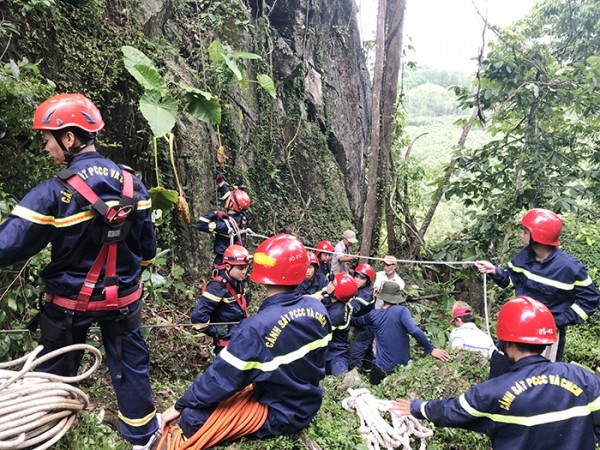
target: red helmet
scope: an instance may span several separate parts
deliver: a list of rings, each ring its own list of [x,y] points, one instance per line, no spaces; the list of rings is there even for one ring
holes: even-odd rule
[[[316,256],[318,257],[322,250],[332,252],[334,251],[334,247],[332,243],[331,242],[326,240],[321,240],[316,246]]]
[[[367,277],[370,283],[372,283],[374,279],[375,275],[375,272],[371,265],[367,264],[360,264],[356,267],[355,272],[355,274],[358,273],[363,275]]]
[[[309,251],[308,253],[307,251],[309,262],[309,264],[316,264],[318,268],[319,266],[320,268],[320,263],[315,253]]]
[[[497,338],[503,341],[545,345],[555,343],[557,339],[555,322],[551,312],[545,305],[538,301],[526,296],[519,296],[503,305],[499,312],[496,330]]]
[[[227,209],[232,209],[239,213],[241,213],[248,209],[251,203],[250,196],[243,190],[239,189],[235,189],[230,192],[225,205]]]
[[[562,229],[562,221],[558,215],[551,211],[545,209],[537,208],[527,212],[524,217],[520,220],[520,224],[529,231],[533,240],[537,243],[547,245],[556,246],[560,245],[558,239]]]
[[[91,100],[81,94],[60,94],[49,98],[40,104],[34,113],[33,130],[58,130],[70,127],[77,127],[89,132],[98,132],[105,126],[100,113]]]
[[[335,275],[335,281],[336,285],[333,294],[335,298],[344,303],[347,303],[355,296],[358,291],[358,287],[356,281],[349,274],[343,273],[339,273]]]
[[[280,234],[263,241],[257,248],[254,255],[254,264],[250,279],[254,282],[261,284],[272,285],[297,285],[305,279],[307,269],[309,265],[309,261],[306,249],[300,240],[293,236],[285,234]]]
[[[223,263],[234,265],[247,265],[252,259],[252,257],[246,248],[240,245],[231,245],[223,252]]]

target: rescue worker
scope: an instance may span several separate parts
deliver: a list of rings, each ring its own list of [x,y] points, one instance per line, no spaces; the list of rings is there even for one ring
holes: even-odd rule
[[[350,254],[351,247],[358,242],[355,231],[349,230],[345,230],[342,239],[338,242],[334,248],[334,252],[332,258],[331,267],[333,274],[342,273],[350,273],[350,268],[348,262],[358,258],[360,256],[356,255]]]
[[[220,210],[212,211],[206,214],[195,224],[195,228],[199,231],[210,233],[215,233],[214,240],[213,249],[216,256],[213,262],[214,271],[214,275],[221,274],[225,268],[223,261],[223,255],[226,249],[231,245],[240,245],[245,247],[246,243],[247,219],[245,214],[251,203],[250,196],[243,190],[239,189],[235,189],[227,193],[224,206],[225,210]]]
[[[96,135],[105,127],[100,112],[92,102],[82,94],[62,94],[51,97],[39,105],[34,114],[33,130],[41,130],[45,143],[45,149],[57,164],[68,167],[54,178],[44,181],[29,192],[0,226],[0,266],[6,266],[29,258],[51,244],[51,260],[41,274],[46,296],[40,318],[42,354],[73,344],[85,343],[89,327],[95,323],[100,327],[109,371],[117,399],[120,433],[137,449],[149,449],[160,431],[152,396],[149,374],[150,356],[141,330],[141,304],[142,288],[140,277],[143,269],[153,261],[156,253],[156,242],[151,217],[151,202],[146,186],[125,167],[121,167],[97,152],[95,147]],[[83,352],[70,352],[41,364],[36,370],[66,376],[75,375],[82,360]],[[97,202],[91,209],[87,197],[94,197]]]
[[[331,263],[333,255],[334,247],[331,242],[326,240],[322,240],[317,244],[315,253],[319,261],[319,270],[325,277],[329,282],[333,281],[334,277],[333,272],[331,268]]]
[[[585,368],[574,364],[550,362],[541,355],[545,347],[557,341],[556,328],[552,314],[541,302],[522,296],[505,303],[499,313],[496,330],[498,338],[504,342],[505,351],[514,364],[510,371],[496,378],[474,386],[458,397],[430,401],[398,399],[392,409],[399,415],[411,415],[419,419],[427,419],[439,427],[443,426],[462,428],[483,433],[489,436],[494,450],[568,449],[595,450],[594,438],[600,439],[600,378]]]
[[[476,326],[472,310],[468,307],[464,306],[458,306],[453,309],[453,316],[449,323],[456,325],[455,329],[451,331],[450,338],[451,348],[465,349],[469,351],[478,352],[482,354],[489,359],[494,351],[495,346],[490,336]]]
[[[528,296],[536,299],[548,307],[553,315],[558,331],[558,340],[556,344],[548,347],[544,356],[553,361],[561,361],[563,357],[567,326],[580,325],[597,310],[600,302],[600,294],[588,274],[583,264],[557,247],[561,244],[558,240],[562,230],[562,220],[553,212],[545,209],[537,208],[528,211],[520,221],[521,229],[520,237],[524,247],[511,260],[505,270],[487,261],[476,261],[476,268],[482,273],[491,275],[495,283],[504,289],[510,284],[514,285],[516,296]]]
[[[193,382],[176,404],[165,411],[163,417],[166,423],[180,417],[179,423],[185,436],[189,438],[201,427],[220,403],[252,383],[253,389],[253,401],[266,406],[268,412],[264,422],[258,424],[258,428],[250,434],[259,438],[297,432],[307,426],[319,410],[324,394],[319,382],[325,377],[325,361],[327,345],[331,338],[331,324],[326,309],[321,303],[307,296],[300,296],[294,289],[303,280],[309,263],[306,251],[300,240],[290,235],[280,234],[266,240],[259,245],[254,255],[253,269],[250,278],[253,282],[266,285],[267,296],[256,314],[246,319],[233,330],[229,345],[217,355],[212,365]]]
[[[382,380],[399,366],[405,366],[411,358],[408,335],[412,335],[426,352],[434,357],[443,361],[449,361],[449,354],[444,350],[435,348],[427,338],[425,334],[414,321],[410,312],[406,306],[401,306],[405,299],[398,284],[394,282],[384,282],[378,297],[384,302],[383,308],[373,310],[364,316],[351,318],[351,326],[371,326],[375,334],[376,352],[375,364],[370,373],[370,384],[378,385]]]
[[[357,292],[358,288],[354,279],[348,274],[339,273],[335,275],[335,280],[331,283],[334,287],[333,293],[329,296],[330,300],[324,302],[331,321],[333,331],[332,335],[332,339],[327,349],[327,358],[326,373],[329,375],[339,376],[348,372],[350,363],[349,342],[348,338],[350,327],[350,321],[352,314],[352,307],[350,302]]]
[[[308,253],[309,263],[310,263],[306,273],[305,279],[298,286],[296,290],[301,295],[309,295],[318,299],[321,300],[326,292],[329,282],[319,270],[319,261],[314,253],[309,251]]]
[[[356,367],[360,373],[371,371],[374,361],[373,344],[374,334],[371,328],[367,326],[356,325],[354,328],[354,339],[351,346],[350,353],[350,368]],[[362,264],[358,265],[354,273],[354,279],[357,284],[358,290],[357,294],[352,301],[353,317],[359,317],[368,313],[374,309],[375,303],[372,284],[375,274],[374,269],[368,264]]]
[[[244,319],[248,317],[247,300],[244,283],[252,258],[247,249],[239,245],[230,245],[223,254],[223,263],[225,267],[223,274],[215,277],[207,284],[192,314],[191,319],[195,329],[213,338],[215,355],[219,353],[229,342],[233,328]]]

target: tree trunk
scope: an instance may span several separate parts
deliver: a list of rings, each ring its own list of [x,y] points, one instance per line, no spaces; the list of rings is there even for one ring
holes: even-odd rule
[[[372,98],[371,149],[368,167],[368,177],[366,203],[362,231],[363,234],[361,243],[360,254],[369,256],[371,248],[372,238],[376,213],[378,168],[379,164],[380,130],[380,102],[382,87],[382,77],[384,62],[384,39],[386,8],[386,0],[379,0],[377,23],[376,44],[376,52]]]

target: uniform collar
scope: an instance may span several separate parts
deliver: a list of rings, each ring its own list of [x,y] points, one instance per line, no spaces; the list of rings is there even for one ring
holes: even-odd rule
[[[530,355],[532,356],[527,356],[521,359],[513,365],[511,371],[515,371],[522,367],[529,365],[542,363],[546,362],[550,362],[549,360],[544,357],[540,355]]]
[[[288,303],[294,301],[296,301],[301,298],[295,289],[293,290],[279,293],[266,298],[260,307],[259,311],[264,309],[272,305]]]
[[[77,154],[70,163],[68,167],[69,167],[79,162],[84,161],[89,159],[93,159],[97,158],[102,157],[102,155],[96,151],[90,151],[92,152],[88,152]]]

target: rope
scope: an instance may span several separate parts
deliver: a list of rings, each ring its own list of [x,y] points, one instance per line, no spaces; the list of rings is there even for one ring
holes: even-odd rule
[[[369,450],[390,449],[398,449],[411,450],[410,439],[412,435],[420,440],[420,450],[426,450],[426,440],[434,435],[432,430],[420,424],[418,420],[411,416],[405,416],[401,417],[396,414],[391,414],[392,425],[382,417],[381,413],[389,412],[394,401],[378,399],[372,395],[366,387],[359,389],[348,389],[349,396],[342,401],[342,407],[349,411],[355,409],[361,422],[360,429]]]
[[[260,429],[267,419],[268,407],[255,400],[253,394],[254,388],[250,385],[230,398],[221,402],[205,423],[188,440],[184,441],[181,429],[177,426],[172,428],[167,427],[158,445],[157,449],[161,450],[166,443],[166,450],[202,450],[228,440],[234,440],[253,433]]]
[[[41,444],[32,450],[40,450],[49,448],[61,438],[73,424],[77,412],[87,407],[89,400],[86,394],[79,389],[68,384],[80,381],[92,374],[100,366],[101,358],[100,351],[90,345],[78,344],[58,349],[36,359],[37,355],[43,350],[43,346],[39,346],[31,352],[18,359],[0,364],[0,449],[19,449]],[[62,376],[41,372],[30,372],[36,367],[50,359],[71,351],[90,351],[95,357],[94,364],[82,374],[71,377]],[[16,372],[5,368],[22,364],[21,370]]]

